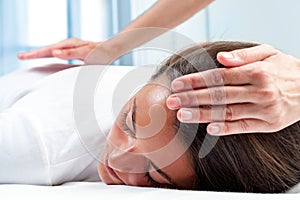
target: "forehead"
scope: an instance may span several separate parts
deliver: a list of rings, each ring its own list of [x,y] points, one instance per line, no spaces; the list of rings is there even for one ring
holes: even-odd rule
[[[166,99],[170,93],[168,88],[161,84],[150,83],[145,86],[135,95],[136,111],[136,127],[137,133],[144,137],[140,138],[150,138],[159,134],[160,133],[164,132],[165,134],[171,132],[174,123],[175,123],[176,115],[175,111],[168,109],[166,105]]]
[[[153,81],[149,82],[143,87],[141,89],[135,96],[137,98],[146,100],[145,103],[152,104],[164,104],[165,106],[165,102],[167,98],[170,94],[171,93],[170,86],[162,82],[164,81]]]
[[[168,88],[161,84],[150,83],[144,87],[135,95],[136,101],[136,135],[138,139],[136,144],[140,153],[144,154],[156,164],[160,168],[168,173],[173,174],[173,178],[176,182],[183,183],[186,181],[193,182],[194,172],[192,166],[192,162],[187,152],[184,147],[183,142],[180,138],[176,137],[175,129],[173,128],[176,120],[176,112],[168,109],[165,102],[170,92]],[[174,143],[170,142],[174,140]],[[187,186],[187,183],[183,184]],[[180,173],[176,172],[180,171]]]

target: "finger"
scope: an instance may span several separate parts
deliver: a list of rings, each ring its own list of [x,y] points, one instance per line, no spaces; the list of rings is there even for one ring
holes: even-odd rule
[[[257,119],[242,119],[240,120],[234,121],[220,122],[216,122],[212,123],[207,126],[207,132],[212,135],[220,136],[224,136],[228,135],[246,133],[265,132],[270,132],[268,131],[268,126],[269,126],[267,122]]]
[[[75,38],[68,38],[70,39],[66,39],[56,43],[49,45],[40,49],[43,49],[41,50],[46,49],[52,50],[56,49],[59,49],[74,48],[83,46],[87,44],[89,42],[85,41]]]
[[[18,58],[22,60],[32,59],[39,58],[46,58],[53,57],[52,53],[52,49],[46,48],[43,48],[35,50],[22,53],[18,54]]]
[[[280,52],[269,45],[264,44],[258,46],[242,49],[236,50],[229,52],[219,52],[217,56],[217,60],[222,64],[225,66],[233,67],[235,66],[239,66],[259,61],[263,61],[265,59],[278,53]]]
[[[170,95],[167,100],[166,103],[169,109],[175,110],[180,108],[187,107],[197,106],[216,105],[234,104],[239,103],[257,103],[257,101],[260,101],[259,96],[255,92],[255,87],[251,86],[245,86],[241,87],[237,86],[220,86],[222,87],[217,87],[198,90],[192,90],[179,93]]]
[[[89,52],[89,48],[84,46],[83,47],[75,48],[64,49],[58,50],[54,50],[53,52],[53,56],[58,58],[66,60],[75,59],[83,60],[88,53]]]
[[[180,77],[176,79],[172,82],[171,86],[173,90],[178,92],[193,89],[197,89],[211,87],[226,85],[240,85],[249,84],[251,81],[251,75],[250,77],[251,70],[256,66],[242,66],[244,67],[230,69],[224,68],[213,69],[197,73],[190,74]]]
[[[257,104],[246,103],[244,104],[235,104],[223,106],[218,106],[198,108],[182,108],[178,110],[177,115],[178,120],[185,123],[204,123],[228,121],[235,121],[237,120],[250,118],[257,119],[262,119],[263,117],[262,115],[261,117],[259,112],[255,112],[253,111],[257,110]]]
[[[58,50],[72,48],[84,46],[87,42],[74,38],[70,38],[72,39],[67,39],[51,45],[38,49],[22,53],[18,54],[18,58],[22,60],[30,59],[43,58],[56,57],[52,54],[54,50]]]

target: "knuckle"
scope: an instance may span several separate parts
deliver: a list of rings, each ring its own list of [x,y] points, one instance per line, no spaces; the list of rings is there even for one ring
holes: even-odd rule
[[[267,83],[271,82],[272,78],[269,71],[264,67],[262,65],[261,67],[253,69],[251,73],[251,77],[252,81],[261,83],[264,84],[262,83]],[[260,62],[261,64],[264,62]]]
[[[197,122],[205,121],[209,120],[206,118],[208,118],[204,111],[201,109],[194,109],[192,113],[193,117],[193,119],[195,119],[199,121]]]
[[[222,127],[222,131],[225,135],[230,133],[231,131],[228,123],[224,123]]]
[[[264,99],[273,100],[275,95],[274,94],[273,90],[269,88],[266,88],[262,89],[259,93],[261,94],[259,95],[261,99]]]
[[[224,83],[224,78],[226,77],[225,75],[225,71],[221,69],[216,69],[211,71],[210,70],[210,74],[208,82],[209,86],[216,86],[223,85]]]
[[[262,100],[266,102],[273,102],[277,100],[278,94],[278,93],[275,87],[270,85],[267,87],[265,87],[259,90],[258,93],[258,100]]]
[[[226,95],[223,87],[219,88],[212,88],[208,89],[211,91],[209,91],[211,96],[211,100],[214,105],[214,103],[216,104],[225,103],[226,97]]]
[[[181,106],[188,106],[192,104],[194,104],[192,103],[197,101],[193,100],[196,98],[194,96],[196,95],[192,95],[192,91],[188,91],[190,92],[186,92],[179,94],[176,95],[178,99],[179,97]]]
[[[225,109],[225,120],[231,121],[233,118],[233,110],[231,106],[227,106]]]
[[[214,83],[217,85],[224,85],[224,81],[227,82],[225,81],[228,76],[227,77],[225,69],[219,69],[217,70],[216,71],[214,79]]]
[[[63,54],[68,57],[72,56],[72,52],[68,50],[64,50],[66,51],[63,51]]]
[[[241,119],[240,121],[239,119],[239,124],[242,132],[247,132],[247,131],[249,128],[249,123],[248,125],[247,120],[243,119]]]
[[[200,100],[204,98],[203,97],[200,91],[191,91],[188,97],[188,101],[194,106],[199,106],[201,104]]]
[[[253,79],[255,80],[259,80],[264,77],[264,76],[266,72],[264,68],[260,67],[258,68],[253,68],[252,72],[251,74]]]
[[[192,76],[187,76],[187,79],[185,81],[185,86],[191,89],[195,87],[193,86],[196,86],[199,81],[201,78],[201,77],[200,73],[196,73],[194,74],[190,75]]]

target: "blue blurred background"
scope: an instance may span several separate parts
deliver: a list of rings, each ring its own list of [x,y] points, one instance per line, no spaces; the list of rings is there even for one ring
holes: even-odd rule
[[[27,61],[19,61],[16,56],[18,52],[33,49],[57,42],[66,38],[77,37],[86,40],[97,41],[106,40],[115,34],[123,28],[130,22],[156,2],[155,0],[0,0],[0,75],[8,73],[18,68],[41,65],[54,62],[56,63],[77,62],[75,61],[63,61],[56,59],[42,59]],[[300,57],[299,44],[300,27],[298,23],[300,16],[300,1],[294,0],[288,0],[284,1],[276,0],[254,0],[250,1],[222,0],[218,0],[186,22],[175,29],[177,31],[196,41],[202,42],[208,40],[232,40],[253,41],[270,44],[289,54]],[[153,52],[149,51],[135,52],[120,59],[114,64],[127,65],[141,65],[158,62],[165,58],[166,54],[159,52]]]

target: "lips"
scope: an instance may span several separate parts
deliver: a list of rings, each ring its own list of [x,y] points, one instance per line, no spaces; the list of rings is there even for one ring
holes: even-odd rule
[[[105,166],[110,175],[116,179],[122,182],[123,184],[123,182],[116,173],[113,168],[109,167],[108,161],[108,157],[107,155]]]

